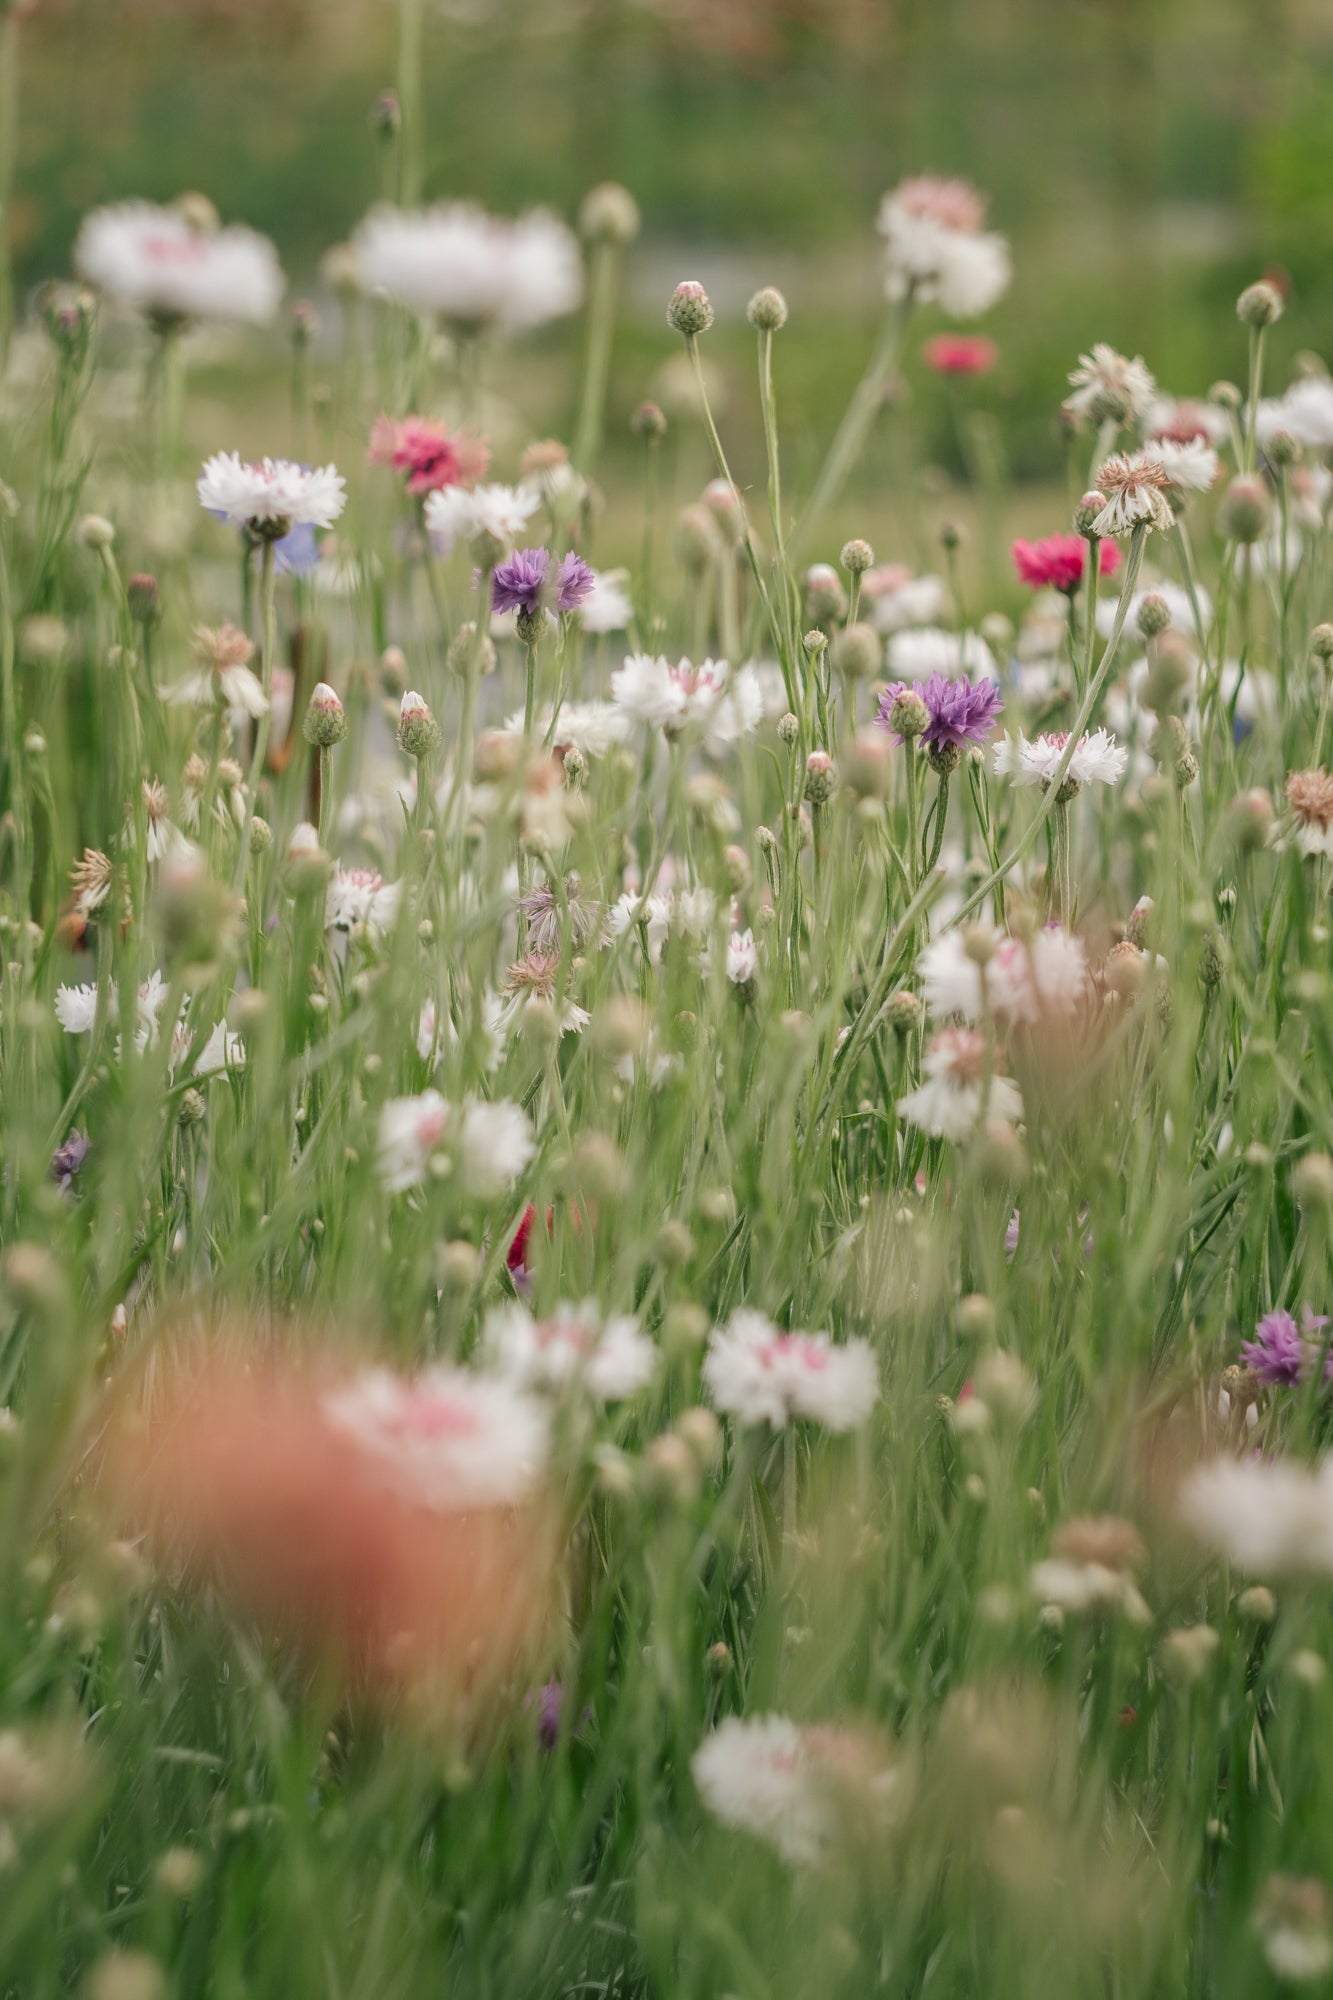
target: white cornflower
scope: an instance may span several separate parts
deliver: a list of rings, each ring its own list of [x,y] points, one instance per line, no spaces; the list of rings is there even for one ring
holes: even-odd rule
[[[712,722],[727,689],[729,670],[726,661],[705,660],[697,668],[687,659],[673,666],[662,656],[628,655],[622,668],[611,677],[611,699],[626,715],[652,726],[661,727],[668,736],[675,737],[692,725],[706,726]]]
[[[67,1034],[89,1033],[94,1025],[97,1010],[98,988],[96,984],[60,985],[54,1002],[57,1021]],[[136,1046],[142,1049],[155,1039],[160,1011],[168,989],[162,971],[154,971],[138,990]],[[107,988],[106,1019],[114,1022],[119,1016],[119,997],[116,987]]]
[[[752,665],[744,665],[729,675],[725,689],[707,724],[704,747],[714,756],[721,756],[736,744],[756,731],[764,720],[765,706],[762,680]]]
[[[474,204],[455,202],[416,211],[402,211],[384,204],[372,210],[355,232],[351,243],[360,285],[424,315],[439,315],[466,333],[527,331],[576,310],[583,295],[583,266],[578,241],[565,224],[549,210],[537,209],[515,220],[493,217]]]
[[[896,630],[889,638],[887,649],[887,670],[894,680],[927,681],[934,672],[953,677],[966,673],[971,679],[999,679],[995,658],[988,645],[974,632],[957,633],[934,627]]]
[[[244,1067],[247,1059],[245,1046],[241,1036],[229,1030],[224,1020],[218,1023],[211,1032],[193,1066],[192,1074],[196,1077],[206,1077],[224,1070],[236,1070]],[[192,1034],[178,1027],[173,1043],[171,1068],[173,1073],[192,1047],[194,1039]]]
[[[1277,431],[1286,431],[1313,452],[1333,449],[1333,381],[1323,376],[1302,377],[1291,385],[1281,398],[1261,400],[1256,409],[1256,436],[1265,449]]]
[[[235,453],[218,453],[205,462],[196,488],[201,506],[232,524],[250,527],[273,538],[284,536],[296,526],[329,527],[342,513],[346,503],[345,481],[333,465],[312,470],[289,461],[268,459],[246,463]]]
[[[1194,399],[1178,399],[1159,392],[1153,399],[1144,417],[1143,430],[1146,437],[1157,441],[1168,440],[1184,443],[1197,439],[1216,448],[1224,446],[1229,440],[1229,427],[1226,412],[1217,405]]]
[[[1047,733],[1030,740],[1020,732],[1017,739],[1006,737],[995,746],[994,769],[998,776],[1008,776],[1016,786],[1038,785],[1047,789],[1070,741],[1066,732]],[[1114,736],[1101,728],[1080,738],[1065,775],[1081,784],[1101,783],[1112,784],[1124,775],[1129,753],[1117,745]]]
[[[529,1118],[519,1105],[507,1100],[490,1100],[468,1099],[463,1106],[460,1137],[460,1169],[467,1192],[483,1200],[502,1194],[522,1173],[537,1150]]]
[[[249,228],[235,225],[210,230],[197,227],[179,210],[133,199],[91,212],[82,222],[72,257],[79,276],[116,302],[163,321],[184,319],[266,325],[274,318],[285,284],[273,243]]]
[[[734,984],[748,986],[755,978],[758,968],[758,950],[751,928],[741,932],[732,932],[728,939],[726,951],[726,971],[728,980]]]
[[[1286,797],[1293,816],[1292,827],[1297,847],[1303,855],[1333,858],[1333,777],[1322,769],[1316,768],[1291,773],[1286,782]]]
[[[559,1034],[581,1033],[590,1020],[589,1013],[565,992],[558,990],[561,970],[561,956],[557,941],[554,948],[533,949],[509,966],[497,1024],[502,1036],[508,1036],[523,1020],[530,1008],[547,1007],[552,1011]]]
[[[878,1362],[868,1342],[858,1339],[835,1346],[826,1334],[780,1331],[760,1312],[743,1308],[734,1311],[726,1325],[713,1329],[701,1374],[715,1407],[746,1425],[768,1424],[781,1429],[794,1418],[806,1418],[840,1434],[860,1427],[869,1420],[880,1393]]]
[[[982,1035],[966,1027],[942,1030],[930,1040],[923,1058],[923,1080],[919,1087],[897,1101],[898,1114],[931,1136],[961,1141],[971,1136],[982,1116],[985,1044]],[[993,1073],[985,1100],[986,1117],[1012,1123],[1022,1116],[1021,1094],[1010,1079]]]
[[[627,891],[609,909],[607,915],[608,930],[613,940],[632,932],[645,935],[650,963],[659,961],[670,928],[671,904],[668,897],[659,894],[646,897]]]
[[[438,539],[447,555],[458,541],[468,543],[483,535],[506,548],[512,546],[542,502],[538,487],[527,483],[516,487],[492,483],[468,490],[461,487],[448,487],[428,494],[423,514],[428,532]]]
[[[412,1504],[447,1512],[517,1504],[527,1498],[545,1470],[549,1449],[549,1422],[544,1406],[512,1384],[447,1366],[434,1366],[409,1379],[383,1369],[369,1369],[322,1397],[323,1416],[344,1441],[373,1465],[390,1487]]]
[[[1153,440],[1150,450],[1165,468],[1171,486],[1185,493],[1207,492],[1216,484],[1221,468],[1218,452],[1200,438],[1184,442],[1160,437]]]
[[[1153,403],[1156,392],[1155,380],[1141,357],[1125,358],[1106,343],[1095,343],[1090,354],[1080,355],[1077,368],[1068,375],[1074,392],[1064,400],[1063,409],[1074,416],[1087,416],[1096,422],[1111,418],[1123,426],[1136,424],[1146,417]]]
[[[628,1314],[604,1316],[596,1300],[586,1299],[580,1304],[559,1303],[551,1316],[536,1320],[522,1303],[509,1303],[487,1314],[481,1344],[488,1361],[501,1375],[523,1387],[559,1391],[576,1384],[601,1402],[623,1401],[635,1395],[655,1377],[659,1353],[635,1316]]]
[[[1106,497],[1107,503],[1093,521],[1094,532],[1104,538],[1113,538],[1127,533],[1142,522],[1150,529],[1165,530],[1174,526],[1174,517],[1167,496],[1170,479],[1154,446],[1131,454],[1118,454],[1104,462],[1096,474],[1097,487]]]
[[[1080,939],[1056,925],[1047,925],[1029,940],[1008,937],[1000,942],[988,969],[988,990],[997,1019],[1008,1027],[1033,1027],[1043,1023],[1074,1021],[1090,999],[1092,990],[1086,954]]]
[[[611,749],[629,741],[633,733],[633,718],[608,700],[563,703],[556,716],[549,708],[538,712],[533,721],[533,735],[544,739],[554,726],[552,739],[555,749],[576,748],[589,757],[599,757]],[[524,713],[520,710],[505,719],[504,733],[520,739],[524,734]]]
[[[1220,1457],[1195,1469],[1184,1480],[1179,1498],[1183,1522],[1198,1541],[1247,1573],[1268,1579],[1333,1575],[1333,1459],[1325,1458],[1314,1468],[1288,1461]]]
[[[841,1842],[855,1843],[884,1832],[891,1821],[900,1779],[873,1738],[856,1731],[824,1726],[802,1727],[783,1715],[769,1714],[747,1718],[727,1717],[703,1740],[691,1760],[691,1773],[704,1805],[724,1826],[744,1831],[765,1842],[793,1867],[809,1867],[826,1861]]]
[[[868,602],[870,620],[880,632],[891,633],[910,627],[935,625],[946,609],[948,600],[947,586],[941,577],[930,573],[916,576],[900,571],[889,572],[879,588],[872,586],[877,573],[872,570],[863,581],[863,602]]]
[[[970,1022],[980,1021],[983,1010],[982,968],[968,949],[960,930],[954,928],[943,933],[923,950],[917,964],[917,975],[920,980],[927,1009],[936,1018],[957,1015]],[[1000,936],[989,923],[981,922],[976,928],[993,952]]]
[[[373,934],[387,934],[395,922],[402,895],[402,882],[386,883],[375,869],[345,869],[339,863],[329,881],[326,897],[326,927],[349,931],[360,924]]]
[[[923,302],[935,302],[952,318],[973,318],[989,310],[1007,290],[1011,277],[1010,251],[1004,237],[984,231],[985,205],[983,198],[965,182],[924,176],[903,181],[882,199],[876,226],[886,245],[886,292],[891,299],[911,296]]]
[[[633,620],[634,608],[628,585],[628,571],[595,571],[591,589],[578,607],[578,613],[585,632],[596,635],[625,630]]]
[[[451,1125],[452,1111],[446,1100],[432,1088],[418,1095],[388,1100],[381,1109],[377,1131],[377,1171],[384,1188],[392,1194],[419,1185],[426,1177],[432,1160],[441,1150]]]

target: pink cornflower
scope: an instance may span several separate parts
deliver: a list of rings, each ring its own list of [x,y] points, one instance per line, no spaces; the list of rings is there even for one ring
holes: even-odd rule
[[[483,440],[465,432],[451,433],[442,423],[410,416],[398,421],[382,413],[372,428],[368,454],[372,463],[387,465],[406,474],[407,491],[419,495],[452,487],[472,488],[485,473],[489,460],[489,448]]]
[[[1083,580],[1086,556],[1086,545],[1082,537],[1074,534],[1054,534],[1034,543],[1020,539],[1013,542],[1011,554],[1019,579],[1033,589],[1053,588],[1072,595]],[[1099,574],[1103,576],[1112,576],[1120,565],[1120,552],[1115,541],[1103,540],[1098,543]]]
[[[940,333],[925,341],[922,352],[926,365],[939,375],[969,377],[988,373],[995,365],[998,358],[998,347],[989,337],[946,333]]]

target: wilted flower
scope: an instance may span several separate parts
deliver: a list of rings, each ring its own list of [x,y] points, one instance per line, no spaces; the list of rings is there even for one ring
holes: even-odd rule
[[[1144,523],[1150,529],[1165,530],[1174,525],[1174,517],[1168,500],[1169,476],[1154,446],[1129,455],[1118,455],[1105,461],[1097,473],[1097,487],[1106,497],[1106,504],[1093,523],[1093,532],[1102,537],[1121,535]]]
[[[197,670],[163,691],[163,698],[170,703],[211,707],[220,703],[255,718],[265,713],[269,705],[260,680],[250,666],[256,648],[246,634],[227,621],[216,629],[200,625],[195,627],[192,637]]]

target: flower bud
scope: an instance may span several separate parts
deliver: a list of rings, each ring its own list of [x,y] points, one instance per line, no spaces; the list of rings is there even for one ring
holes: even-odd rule
[[[159,587],[155,577],[146,573],[135,573],[130,576],[126,585],[127,606],[132,620],[143,627],[155,625],[161,617],[161,603]]]
[[[346,736],[348,724],[344,708],[335,690],[327,683],[320,681],[313,690],[303,725],[303,733],[308,743],[327,750]]]
[[[969,1341],[986,1342],[994,1341],[997,1322],[995,1308],[991,1300],[983,1294],[973,1292],[960,1299],[955,1310],[955,1325],[960,1335]]]
[[[1140,634],[1146,639],[1151,639],[1167,629],[1171,621],[1170,609],[1164,597],[1154,591],[1143,596],[1137,611],[1136,621]]]
[[[889,728],[908,742],[923,734],[930,724],[930,710],[922,695],[912,688],[905,688],[895,697],[887,719]]]
[[[924,1021],[925,1015],[924,1003],[919,996],[907,989],[901,989],[889,997],[885,1005],[884,1017],[887,1024],[900,1038],[919,1031]]]
[[[425,698],[415,691],[409,690],[402,695],[397,731],[397,739],[400,750],[420,760],[431,754],[439,745],[441,738],[440,728]]]
[[[845,616],[847,608],[846,593],[836,571],[829,564],[814,564],[809,568],[804,579],[805,589],[806,615],[812,624],[819,625],[841,620]]]
[[[776,726],[779,739],[790,746],[796,742],[800,733],[800,725],[798,717],[792,711],[787,711],[780,717]]]
[[[848,626],[835,637],[831,650],[832,665],[848,679],[864,679],[876,674],[881,670],[883,659],[883,641],[873,627],[862,621]]]
[[[271,827],[264,818],[257,814],[252,816],[250,823],[249,842],[251,855],[257,855],[268,852],[273,846],[273,835]]]
[[[446,663],[452,673],[463,677],[470,669],[473,657],[477,649],[477,627],[475,621],[467,621],[458,628],[447,650]],[[477,668],[481,678],[494,672],[497,662],[497,655],[495,645],[489,634],[482,634]]]
[[[750,325],[758,330],[771,333],[781,329],[787,323],[788,313],[787,302],[782,292],[775,287],[768,286],[761,289],[754,294],[748,303],[746,315]]]
[[[1239,388],[1229,381],[1222,379],[1213,383],[1208,390],[1207,400],[1219,407],[1238,412],[1244,399]]]
[[[1076,531],[1087,540],[1101,539],[1093,534],[1093,525],[1107,504],[1105,495],[1098,490],[1090,490],[1083,495],[1074,511],[1073,520]]]
[[[405,687],[407,674],[407,663],[405,655],[400,647],[391,645],[385,648],[378,661],[378,672],[381,685],[386,694],[400,694]]]
[[[950,519],[941,523],[938,530],[938,538],[941,548],[951,553],[957,550],[962,544],[964,538],[963,529],[959,523]]]
[[[667,419],[657,404],[650,401],[643,401],[635,410],[630,421],[630,429],[634,435],[649,440],[660,440],[667,432]]]
[[[807,757],[804,796],[809,803],[816,805],[824,805],[837,789],[838,781],[837,767],[832,757],[825,751],[816,750]]]
[[[1316,1150],[1305,1154],[1294,1166],[1292,1172],[1292,1189],[1301,1207],[1307,1210],[1333,1210],[1333,1161],[1327,1153]]]
[[[714,515],[704,504],[696,503],[682,509],[676,523],[676,546],[682,562],[687,570],[697,573],[710,569],[717,559],[720,547],[720,540]]]
[[[85,547],[95,551],[100,551],[111,548],[114,543],[116,534],[115,527],[105,516],[89,513],[80,520],[77,531],[78,537]]]
[[[1252,852],[1262,848],[1267,844],[1274,822],[1274,812],[1270,796],[1264,790],[1252,789],[1234,796],[1227,809],[1226,822],[1233,841],[1243,852]]]
[[[1271,499],[1268,488],[1260,478],[1252,475],[1239,475],[1230,482],[1218,506],[1217,521],[1219,532],[1226,538],[1249,546],[1263,539],[1269,531],[1272,512]]]
[[[1290,431],[1279,429],[1269,439],[1266,448],[1266,456],[1271,464],[1278,467],[1289,467],[1298,463],[1303,455],[1303,448],[1300,442]]]
[[[883,799],[889,792],[893,762],[892,748],[881,731],[867,729],[859,732],[848,748],[843,773],[845,782],[858,797],[865,799]]]
[[[1273,324],[1282,315],[1284,308],[1282,295],[1278,287],[1265,279],[1245,287],[1238,298],[1236,309],[1239,320],[1252,330]]]
[[[713,308],[703,285],[696,281],[684,281],[677,285],[667,308],[667,320],[669,325],[689,340],[710,329],[714,320]]]
[[[1272,1624],[1277,1612],[1277,1603],[1273,1591],[1264,1585],[1254,1585],[1243,1590],[1236,1599],[1236,1609],[1239,1616],[1248,1622],[1258,1625]]]
[[[578,219],[580,233],[587,242],[605,242],[625,246],[634,241],[640,231],[641,217],[638,205],[630,191],[619,183],[605,182],[595,186],[586,194],[580,207]]]
[[[1313,656],[1327,664],[1333,657],[1333,624],[1324,622],[1313,628],[1310,639],[1310,650]]]
[[[875,558],[873,549],[868,542],[860,538],[855,538],[844,544],[840,554],[841,565],[849,574],[862,575],[874,566]]]

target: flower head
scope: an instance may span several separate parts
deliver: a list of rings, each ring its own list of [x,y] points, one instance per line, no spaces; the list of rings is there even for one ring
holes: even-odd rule
[[[994,342],[985,336],[940,333],[927,340],[923,348],[923,356],[928,367],[942,376],[971,377],[987,373],[994,367],[998,358],[998,350]]]
[[[1097,486],[1107,502],[1092,524],[1094,533],[1104,538],[1123,534],[1144,523],[1149,529],[1166,530],[1174,525],[1174,516],[1167,496],[1172,480],[1154,446],[1131,454],[1119,454],[1105,461],[1097,473]]]
[[[1296,844],[1303,854],[1333,856],[1333,777],[1320,768],[1293,772],[1288,778],[1286,788],[1287,801],[1293,815]]]
[[[930,675],[928,682],[914,682],[910,690],[924,702],[929,718],[921,738],[926,747],[964,746],[985,741],[1004,705],[997,685],[985,679],[974,684],[966,674],[952,678],[937,672]],[[892,727],[891,717],[896,700],[909,690],[906,684],[898,681],[886,688],[880,699],[878,719],[884,727]]]
[[[135,199],[93,211],[83,220],[74,249],[74,265],[80,276],[111,299],[161,321],[219,321],[264,326],[273,321],[285,284],[273,243],[244,226],[202,228],[179,209]]]
[[[231,524],[245,527],[266,539],[278,539],[297,527],[328,528],[342,513],[346,503],[345,481],[332,465],[313,470],[285,460],[242,461],[237,453],[220,453],[205,461],[196,489],[202,506]]]
[[[949,1028],[934,1034],[923,1056],[923,1082],[897,1102],[898,1114],[932,1136],[961,1140],[971,1137],[983,1115],[1003,1123],[1012,1123],[1022,1116],[1022,1099],[1016,1085],[1006,1077],[994,1073],[987,1084],[985,1073],[986,1044],[983,1035],[969,1028]]]
[[[1013,543],[1011,552],[1016,571],[1021,581],[1034,589],[1051,588],[1070,594],[1078,588],[1084,576],[1087,544],[1082,536],[1071,534],[1054,534],[1035,543],[1019,539]],[[1120,550],[1114,541],[1102,540],[1097,544],[1099,573],[1103,576],[1113,575],[1120,564]]]
[[[728,685],[729,671],[727,662],[708,659],[696,667],[687,658],[674,665],[660,656],[628,655],[622,668],[611,677],[612,702],[634,719],[662,728],[668,736],[677,736],[692,725],[708,726],[718,709]]]
[[[760,1312],[740,1308],[725,1325],[713,1330],[703,1368],[703,1379],[715,1407],[745,1424],[768,1424],[780,1429],[794,1418],[807,1418],[836,1433],[857,1429],[868,1420],[879,1397],[879,1370],[873,1351],[864,1339],[834,1345],[826,1334],[780,1331]]]
[[[1003,236],[984,232],[985,202],[977,191],[961,180],[922,176],[904,181],[882,199],[876,225],[886,244],[886,288],[891,298],[914,297],[923,302],[937,302],[949,317],[971,319],[990,309],[1007,290],[1011,274],[1009,250]]]
[[[475,487],[471,491],[455,486],[430,493],[425,504],[425,525],[447,554],[457,541],[472,542],[482,537],[501,548],[511,547],[541,503],[541,494],[533,484],[514,487],[493,484]]]
[[[792,1866],[809,1867],[829,1861],[839,1844],[882,1835],[892,1819],[900,1778],[881,1748],[867,1733],[828,1726],[803,1727],[781,1714],[764,1714],[746,1718],[728,1716],[704,1739],[691,1760],[691,1772],[704,1805],[722,1825],[743,1831],[766,1843]]]
[[[410,416],[399,422],[382,414],[373,425],[368,454],[372,463],[387,465],[405,474],[408,492],[421,495],[451,487],[471,488],[483,477],[489,460],[489,450],[484,441],[466,432],[451,433],[442,423]]]
[[[1105,343],[1096,343],[1089,354],[1080,355],[1077,367],[1068,376],[1074,392],[1064,400],[1063,408],[1070,416],[1090,418],[1094,422],[1111,420],[1124,427],[1141,421],[1151,407],[1156,391],[1155,380],[1140,356],[1129,360]]]
[[[1328,1316],[1315,1314],[1307,1303],[1303,1310],[1300,1328],[1290,1312],[1279,1308],[1263,1316],[1256,1324],[1255,1338],[1242,1344],[1241,1357],[1244,1366],[1254,1371],[1261,1381],[1270,1385],[1293,1386],[1309,1377],[1318,1360],[1323,1344],[1321,1336],[1328,1323]],[[1333,1358],[1332,1354],[1325,1365],[1325,1376],[1333,1375]]]
[[[323,1395],[322,1411],[330,1426],[374,1466],[382,1478],[404,1497],[428,1509],[450,1512],[517,1503],[526,1497],[546,1466],[549,1430],[544,1410],[515,1385],[447,1366],[435,1366],[410,1379],[381,1368],[370,1369]]]
[[[659,1353],[637,1319],[631,1314],[604,1315],[595,1300],[588,1299],[577,1305],[561,1303],[548,1318],[537,1319],[518,1302],[497,1308],[486,1317],[481,1346],[489,1363],[505,1378],[522,1387],[559,1391],[575,1386],[602,1402],[617,1402],[633,1396],[650,1383],[657,1371]]]
[[[422,315],[438,315],[461,329],[476,333],[519,333],[575,311],[583,295],[582,259],[576,237],[551,211],[540,208],[514,220],[494,217],[472,204],[458,202],[408,212],[384,205],[372,210],[353,235],[352,246],[358,277],[365,290],[388,297]]]
[[[1067,732],[1044,733],[1031,741],[1020,732],[1017,740],[1005,737],[994,749],[994,769],[997,775],[1008,776],[1015,785],[1048,788],[1070,742]],[[1100,728],[1079,738],[1060,789],[1072,782],[1076,786],[1098,782],[1110,785],[1123,776],[1128,762],[1128,751],[1116,744],[1115,736]]]

